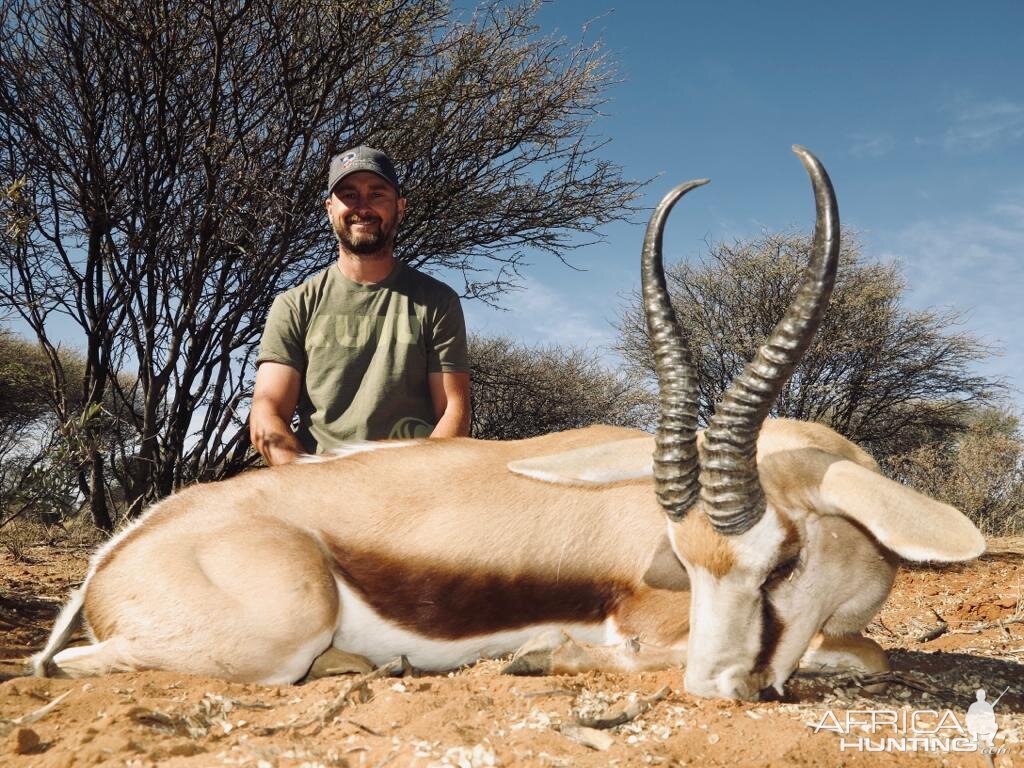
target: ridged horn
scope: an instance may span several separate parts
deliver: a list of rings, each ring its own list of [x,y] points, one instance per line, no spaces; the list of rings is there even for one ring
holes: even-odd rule
[[[832,293],[839,253],[840,233],[837,204],[829,177],[817,159],[803,147],[794,145],[793,149],[807,170],[813,186],[816,206],[816,221],[810,261],[797,295],[767,341],[760,347],[755,358],[733,381],[717,407],[705,432],[700,454],[701,473],[699,479],[704,510],[715,530],[724,535],[738,535],[750,529],[764,514],[766,501],[759,481],[756,458],[756,446],[759,431],[780,391],[811,342]]]
[[[664,225],[672,208],[681,197],[694,188],[708,183],[707,178],[681,184],[666,194],[654,211],[647,227],[641,256],[642,288],[645,314],[659,387],[660,411],[653,458],[656,496],[670,519],[680,520],[697,501],[699,492],[698,475],[699,471],[696,438],[698,410],[697,381],[689,347],[671,305],[663,270],[662,247]]]

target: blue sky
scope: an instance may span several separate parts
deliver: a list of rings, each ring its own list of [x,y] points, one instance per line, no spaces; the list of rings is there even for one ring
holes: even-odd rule
[[[900,262],[908,283],[907,304],[912,309],[952,308],[964,313],[966,329],[1003,352],[982,366],[982,373],[1007,379],[1019,410],[1024,411],[1024,314],[1019,298],[1024,292],[1024,4],[1022,0],[859,2],[659,2],[639,0],[617,6],[603,0],[554,0],[539,10],[540,33],[602,42],[622,81],[608,90],[604,116],[593,125],[594,138],[610,140],[604,155],[622,165],[626,178],[654,178],[640,203],[651,208],[666,191],[683,180],[707,177],[713,182],[689,195],[673,214],[665,235],[666,261],[701,258],[706,240],[727,241],[770,231],[808,229],[813,225],[813,202],[807,178],[789,145],[799,142],[819,155],[835,183],[843,227],[857,231],[867,258]],[[604,229],[605,241],[568,254],[578,272],[541,253],[524,272],[523,290],[506,295],[501,313],[474,301],[464,304],[470,330],[488,334],[504,333],[529,343],[574,343],[607,352],[616,335],[613,323],[637,283],[642,226],[622,223]]]
[[[819,155],[836,187],[843,225],[858,231],[867,258],[900,261],[908,282],[907,306],[916,309],[950,307],[964,312],[967,329],[1004,352],[981,368],[987,374],[1005,377],[1016,389],[1014,400],[1024,409],[1024,345],[1020,341],[1024,284],[1024,2],[949,2],[632,2],[624,5],[557,0],[540,10],[541,31],[577,40],[588,21],[586,40],[602,40],[623,81],[608,92],[607,116],[594,124],[595,135],[612,139],[604,153],[622,165],[627,178],[654,178],[641,202],[648,207],[679,181],[708,176],[713,182],[687,197],[670,220],[665,238],[667,261],[700,258],[705,239],[730,240],[770,230],[809,229],[813,224],[813,201],[806,175],[789,146],[799,142]],[[605,242],[578,250],[569,258],[586,272],[575,272],[540,255],[525,272],[525,290],[507,296],[503,313],[469,302],[465,310],[472,331],[509,334],[530,343],[567,342],[605,349],[615,338],[614,321],[626,295],[636,286],[642,227],[619,224],[605,229]]]

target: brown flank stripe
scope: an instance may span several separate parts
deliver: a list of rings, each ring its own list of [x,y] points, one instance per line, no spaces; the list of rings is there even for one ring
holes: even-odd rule
[[[479,570],[462,572],[447,570],[429,562],[397,558],[349,548],[328,539],[326,544],[332,556],[334,569],[379,615],[400,626],[428,637],[455,639],[546,623],[600,623],[630,591],[627,585],[567,578],[556,581],[534,574],[503,574]]]

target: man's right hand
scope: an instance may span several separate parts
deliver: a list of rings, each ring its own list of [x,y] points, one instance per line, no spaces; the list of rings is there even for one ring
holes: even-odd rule
[[[251,441],[256,449],[264,458],[268,465],[273,466],[290,462],[305,452],[290,426],[301,390],[301,374],[289,365],[267,361],[260,364],[256,374],[252,404],[249,417]]]

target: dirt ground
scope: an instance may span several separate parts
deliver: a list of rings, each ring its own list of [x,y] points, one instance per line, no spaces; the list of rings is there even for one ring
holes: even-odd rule
[[[589,674],[577,677],[518,678],[500,675],[501,661],[489,661],[445,676],[337,677],[297,686],[245,685],[163,672],[121,674],[88,680],[53,680],[19,677],[24,657],[39,649],[68,590],[80,581],[87,566],[88,549],[27,548],[16,562],[8,552],[0,556],[0,762],[11,767],[92,765],[159,766],[424,766],[755,766],[1024,765],[1024,559],[1019,541],[995,541],[980,561],[954,567],[902,569],[890,600],[870,628],[872,636],[889,650],[894,670],[883,692],[868,693],[865,679],[794,677],[788,701],[751,704],[698,699],[683,692],[681,670],[633,675]],[[884,727],[873,736],[855,727],[874,709],[876,718],[913,717],[918,710],[916,735],[936,729],[939,736],[958,736],[976,688],[986,688],[989,701],[1008,688],[996,706],[995,754],[925,751],[898,753],[857,751],[863,740],[907,736],[900,726]],[[591,719],[625,718],[650,704],[639,716],[612,728]]]

